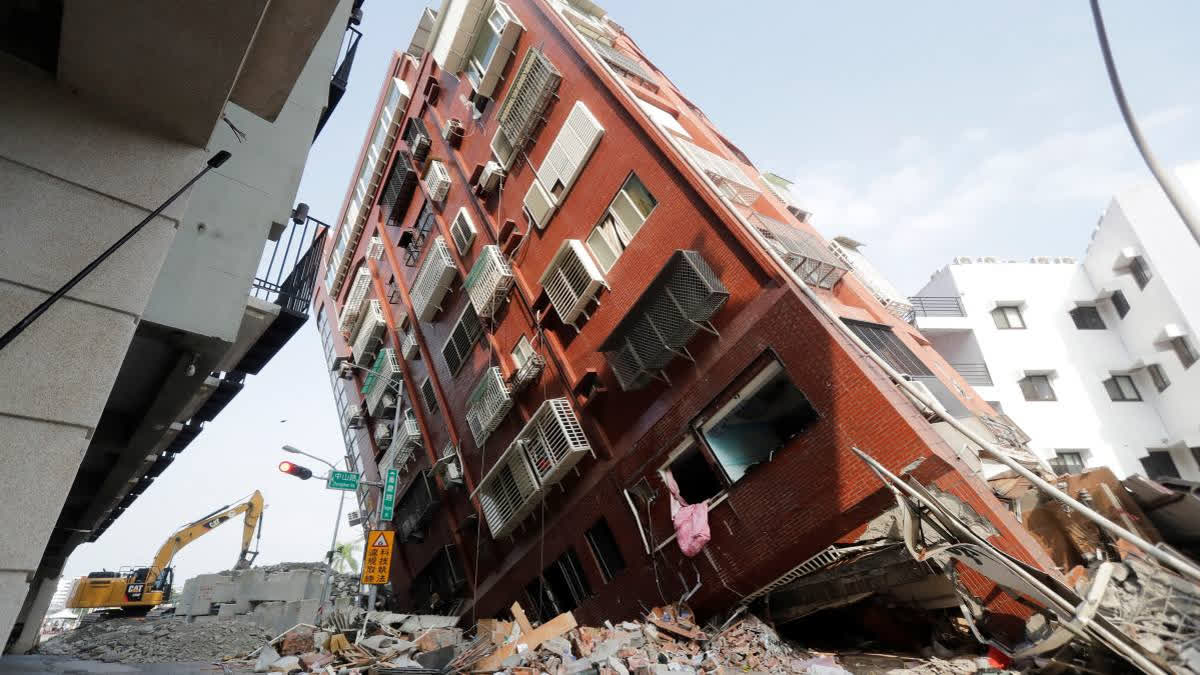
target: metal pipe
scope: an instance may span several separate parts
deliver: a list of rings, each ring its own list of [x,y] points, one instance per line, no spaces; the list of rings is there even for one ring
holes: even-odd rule
[[[336,549],[336,545],[344,503],[345,492],[343,489],[340,494],[338,512],[336,518],[331,544],[327,558],[327,563],[324,577],[320,608],[323,610],[329,600],[333,553]]]

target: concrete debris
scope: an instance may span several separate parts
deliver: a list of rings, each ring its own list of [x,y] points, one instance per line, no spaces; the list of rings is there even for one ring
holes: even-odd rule
[[[147,619],[143,618],[117,618],[84,626],[57,636],[41,644],[37,649],[38,653],[70,656],[112,662],[140,663],[157,662],[188,662],[242,658],[274,636],[269,631],[254,623],[243,620],[192,623],[172,618]]]
[[[1102,599],[1099,612],[1138,643],[1144,650],[1170,664],[1175,672],[1200,674],[1200,668],[1194,653],[1195,645],[1200,638],[1200,587],[1181,577],[1157,565],[1129,554],[1117,567]],[[1081,579],[1078,583],[1081,587],[1087,582]]]

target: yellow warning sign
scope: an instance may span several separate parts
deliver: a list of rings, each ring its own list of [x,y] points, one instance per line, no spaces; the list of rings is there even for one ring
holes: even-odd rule
[[[371,530],[366,540],[361,576],[361,584],[386,584],[389,580],[391,559],[394,542],[394,532],[389,530]]]

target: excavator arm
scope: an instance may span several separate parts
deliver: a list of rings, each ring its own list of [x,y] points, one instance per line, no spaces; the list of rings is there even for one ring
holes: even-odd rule
[[[161,546],[154,559],[145,582],[148,588],[153,585],[163,570],[167,568],[178,551],[193,541],[240,514],[245,512],[242,546],[234,569],[244,569],[249,567],[257,555],[257,551],[250,552],[250,545],[257,527],[261,538],[261,519],[264,506],[262,494],[256,490],[248,499],[231,506],[226,506],[184,526],[171,535]]]

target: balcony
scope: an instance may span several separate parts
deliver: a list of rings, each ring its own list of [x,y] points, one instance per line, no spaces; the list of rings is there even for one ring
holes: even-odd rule
[[[909,298],[912,308],[910,315],[907,319],[922,332],[932,336],[956,332],[969,331],[973,329],[960,298],[956,296],[917,296]]]
[[[435,487],[430,479],[428,470],[418,473],[399,500],[396,508],[397,538],[400,542],[423,541],[424,532],[440,503]]]
[[[986,363],[979,362],[977,363],[952,363],[950,364],[963,378],[967,383],[975,387],[983,386],[988,387],[993,386],[993,381]]]
[[[751,212],[748,218],[769,244],[800,277],[811,286],[827,289],[831,289],[848,270],[820,241],[816,236],[791,225],[770,218],[757,212]]]
[[[356,331],[352,348],[352,352],[356,364],[365,367],[375,356],[386,326],[386,322],[383,315],[380,300],[373,299],[368,302],[366,310],[362,314]]]
[[[488,437],[507,415],[513,404],[509,386],[504,380],[499,367],[490,367],[483,375],[468,399],[466,418],[477,447],[482,447]]]
[[[394,407],[396,399],[394,393],[400,380],[400,370],[395,350],[390,348],[383,348],[379,352],[363,385],[362,392],[365,397],[370,414],[374,417],[386,416],[386,409]],[[390,399],[390,405],[381,405]]]
[[[497,309],[503,304],[513,284],[513,275],[508,263],[500,252],[499,246],[489,244],[483,248],[463,284],[479,317],[492,317]]]
[[[729,293],[702,257],[695,251],[677,250],[621,321],[599,348],[607,360],[623,390],[630,391],[643,388],[654,378],[670,383],[663,370],[678,356],[695,361],[685,347],[700,329],[717,334],[709,321],[721,308],[729,297]]]
[[[419,321],[430,321],[441,309],[440,304],[458,271],[444,238],[439,235],[421,263],[410,292],[413,306]]]

